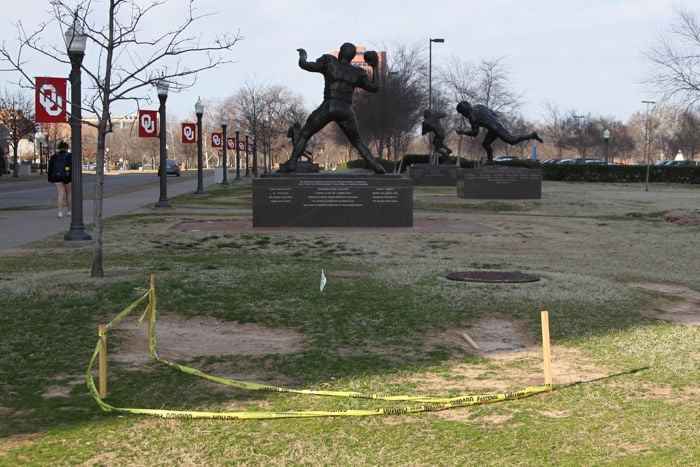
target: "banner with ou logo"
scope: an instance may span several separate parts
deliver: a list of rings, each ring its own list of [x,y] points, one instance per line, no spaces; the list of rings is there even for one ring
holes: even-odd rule
[[[66,78],[39,77],[35,77],[35,123],[65,123],[67,119],[67,114],[65,109],[67,82]]]
[[[231,150],[235,150],[236,146],[236,142],[235,138],[231,137],[227,137],[227,148]]]
[[[211,141],[212,147],[222,147],[222,133],[212,133],[211,136]]]
[[[157,117],[158,111],[154,110],[139,110],[138,119],[139,117],[139,137],[158,137],[157,126]]]
[[[196,143],[196,123],[181,123],[181,131],[182,137],[181,141],[183,144]]]

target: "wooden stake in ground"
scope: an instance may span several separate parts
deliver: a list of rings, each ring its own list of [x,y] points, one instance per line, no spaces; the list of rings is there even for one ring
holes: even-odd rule
[[[541,314],[542,339],[543,347],[544,378],[545,385],[552,386],[551,361],[550,336],[549,333],[549,322],[548,311],[542,311]]]
[[[99,396],[104,399],[107,395],[107,325],[98,325],[98,333],[101,344],[99,354]]]

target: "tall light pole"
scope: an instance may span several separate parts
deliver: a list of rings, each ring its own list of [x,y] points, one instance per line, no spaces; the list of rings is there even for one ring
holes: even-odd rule
[[[159,141],[160,145],[159,160],[160,196],[156,207],[172,207],[168,200],[167,191],[167,137],[166,114],[166,102],[169,85],[164,79],[159,79],[156,83],[157,94],[160,103],[159,110]]]
[[[43,154],[42,144],[43,142],[43,135],[41,131],[41,125],[37,123],[37,130],[35,136],[35,147],[38,140],[39,148],[39,159],[40,175],[44,175],[44,170],[43,161],[44,163]]]
[[[226,133],[228,122],[228,117],[225,115],[223,115],[220,120],[221,125],[222,129],[223,149],[223,176],[221,184],[222,186],[226,186],[229,184],[228,181],[227,149],[228,142],[227,141],[227,133]]]
[[[603,133],[603,137],[605,142],[605,160],[606,166],[609,162],[609,143],[611,135],[610,131],[606,128]]]
[[[645,191],[648,191],[649,180],[650,176],[650,134],[651,130],[650,125],[651,125],[650,112],[650,105],[654,105],[656,101],[645,100],[640,101],[646,105],[646,111],[645,134],[645,141],[644,148],[645,158],[647,166],[646,170],[645,187]]]
[[[197,165],[198,163],[197,172],[197,178],[198,182],[195,194],[206,194],[203,185],[203,161],[202,138],[202,118],[204,110],[204,106],[200,97],[195,105],[195,111],[197,118]]]
[[[250,134],[248,129],[246,129],[244,133],[245,137],[245,174],[244,176],[248,177],[250,173],[249,168],[249,134]]]
[[[253,175],[256,179],[258,177],[257,156],[257,151],[256,136],[254,135],[252,136],[253,150]]]
[[[236,154],[236,180],[240,180],[241,179],[240,174],[240,150],[239,137],[241,128],[240,124],[237,124],[235,128],[235,132]]]
[[[82,166],[82,145],[81,84],[81,67],[86,47],[87,37],[84,33],[76,12],[73,25],[65,33],[65,41],[71,65],[71,72],[69,78],[71,86],[71,111],[70,116],[71,138],[71,193],[72,201],[70,229],[63,238],[67,241],[91,240],[91,236],[86,232],[83,220]]]
[[[429,98],[428,109],[431,110],[432,108],[432,43],[443,43],[445,42],[444,38],[430,38],[429,41]]]

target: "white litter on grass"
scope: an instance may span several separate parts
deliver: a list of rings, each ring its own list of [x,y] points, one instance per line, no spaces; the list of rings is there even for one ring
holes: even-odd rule
[[[326,285],[327,281],[326,277],[324,273],[324,271],[322,268],[321,273],[320,288],[320,292],[324,292],[323,291]]]

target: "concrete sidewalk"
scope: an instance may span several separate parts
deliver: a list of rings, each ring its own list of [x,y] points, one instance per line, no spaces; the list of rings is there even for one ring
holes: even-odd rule
[[[57,218],[55,208],[45,209],[13,210],[0,211],[0,251],[2,251],[43,239],[51,235],[68,232],[70,225],[71,217]],[[149,207],[158,201],[160,193],[159,185],[150,188],[107,197],[103,201],[103,218],[138,211]],[[197,180],[188,177],[175,181],[168,180],[168,198],[189,192],[194,193],[197,187]],[[92,223],[93,209],[93,200],[85,200],[83,204],[83,221],[86,226]],[[204,176],[204,186],[214,185],[214,175]]]

